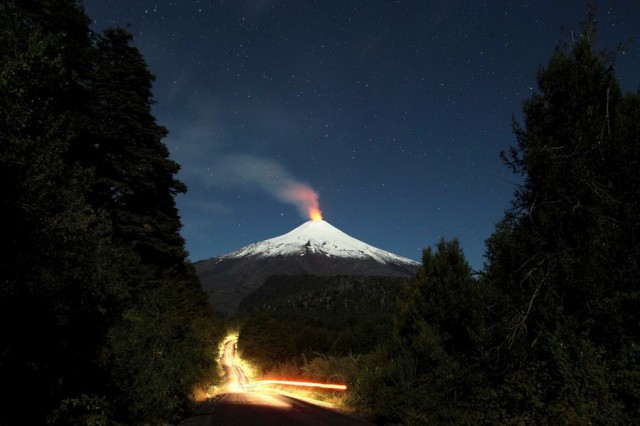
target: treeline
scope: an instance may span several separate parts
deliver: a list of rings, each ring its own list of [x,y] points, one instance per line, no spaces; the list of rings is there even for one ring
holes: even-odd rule
[[[263,285],[242,300],[238,309],[241,315],[257,311],[267,311],[279,316],[285,313],[292,315],[300,315],[340,325],[346,321],[357,320],[363,314],[374,315],[386,315],[394,310],[399,290],[406,279],[397,277],[371,276],[325,276],[303,275],[276,275],[268,278]]]
[[[622,93],[613,63],[613,53],[595,51],[595,21],[591,15],[580,35],[568,46],[560,46],[538,74],[538,92],[523,104],[524,124],[513,122],[517,145],[501,155],[507,166],[522,177],[511,206],[486,243],[486,265],[479,274],[472,272],[456,240],[439,242],[435,250],[425,249],[422,268],[400,297],[388,337],[371,350],[349,356],[320,356],[326,375],[345,378],[350,386],[349,403],[380,423],[431,424],[635,424],[640,418],[640,285],[640,122],[640,92]],[[310,360],[306,371],[314,373]]]
[[[4,222],[0,259],[0,376],[4,392],[0,424],[156,424],[174,421],[188,410],[197,385],[216,379],[216,329],[209,305],[192,266],[187,261],[174,197],[187,189],[175,176],[179,169],[162,141],[167,132],[151,115],[153,77],[126,29],[114,28],[97,35],[90,30],[90,20],[75,0],[0,1],[0,180],[4,186],[0,204]]]
[[[390,318],[405,279],[392,277],[337,276],[333,277],[302,275],[298,276],[271,276],[260,288],[243,300],[239,309],[238,318],[240,323],[239,348],[243,356],[259,367],[261,374],[268,374],[285,364],[301,367],[319,353],[334,356],[341,356],[353,353],[364,353],[372,349],[377,343],[369,337],[376,336],[385,340],[390,336],[391,328]]]

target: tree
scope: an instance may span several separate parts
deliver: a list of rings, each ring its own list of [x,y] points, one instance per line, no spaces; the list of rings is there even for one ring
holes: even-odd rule
[[[499,380],[502,415],[527,422],[561,419],[570,423],[631,421],[638,414],[638,379],[626,373],[637,368],[637,338],[634,331],[639,323],[640,294],[636,283],[640,250],[638,224],[640,195],[636,170],[640,153],[638,133],[638,94],[621,94],[610,53],[597,54],[594,49],[595,33],[594,17],[591,13],[580,37],[568,48],[559,48],[538,75],[539,92],[524,104],[524,126],[514,123],[518,145],[502,156],[506,163],[524,178],[524,183],[516,193],[512,207],[487,243],[487,268],[484,282],[495,289],[494,332],[492,344],[493,373]],[[626,376],[624,385],[614,381],[618,373]],[[621,365],[616,365],[622,352],[628,357]]]
[[[151,90],[154,77],[149,71],[139,51],[130,45],[133,36],[124,29],[107,29],[97,42],[98,57],[95,78],[96,101],[94,113],[100,133],[91,141],[90,148],[94,149],[93,156],[89,157],[96,167],[97,179],[94,195],[96,204],[110,212],[116,235],[122,241],[132,245],[145,263],[163,265],[181,265],[185,260],[184,242],[179,233],[181,226],[174,198],[177,194],[186,192],[186,186],[175,178],[180,166],[169,158],[169,150],[161,140],[167,135],[167,129],[157,124],[151,112],[153,101]]]
[[[216,325],[194,268],[187,263],[183,239],[179,236],[180,221],[173,197],[186,188],[174,178],[179,166],[168,158],[168,150],[161,140],[167,130],[156,124],[150,110],[152,77],[138,50],[128,45],[132,37],[124,30],[109,30],[100,38],[89,31],[89,19],[74,0],[17,0],[0,2],[0,174],[5,190],[0,203],[7,224],[0,256],[0,316],[3,339],[0,348],[0,372],[3,384],[12,390],[0,415],[0,424],[82,424],[118,421],[124,424],[175,421],[189,408],[194,387],[214,377]]]
[[[186,186],[175,178],[180,166],[169,158],[169,152],[162,140],[167,133],[166,129],[158,124],[151,112],[153,101],[151,89],[154,78],[139,51],[130,45],[133,36],[124,29],[109,29],[96,41],[97,57],[93,83],[95,92],[92,113],[97,131],[81,156],[97,170],[91,198],[96,207],[108,211],[115,240],[132,251],[139,263],[132,275],[131,301],[125,308],[121,322],[111,330],[104,354],[111,376],[113,387],[127,418],[139,421],[174,419],[187,410],[194,385],[214,376],[212,358],[215,351],[213,341],[217,335],[212,314],[194,269],[186,263],[186,253],[180,232],[181,224],[174,198],[178,194],[186,191]]]
[[[52,30],[33,17],[46,14],[45,10],[36,8],[34,3],[23,9],[4,2],[0,7],[0,44],[4,47],[0,52],[0,173],[5,189],[0,204],[6,223],[0,259],[0,311],[3,334],[0,367],[3,385],[12,390],[0,415],[0,423],[9,423],[17,417],[24,423],[39,423],[63,401],[100,392],[102,381],[87,382],[86,377],[100,376],[99,355],[106,331],[117,315],[118,305],[127,295],[126,286],[122,286],[123,275],[113,264],[127,264],[111,241],[109,221],[86,201],[92,178],[91,171],[67,159],[71,148],[77,138],[82,106],[77,103],[85,91],[84,69],[76,67],[76,59],[85,55],[90,46],[79,14],[69,13],[64,29]],[[53,2],[64,12],[69,12],[69,2]],[[75,47],[76,56],[69,55],[68,49]],[[23,407],[23,401],[28,401],[29,407]]]
[[[364,357],[359,377],[355,380],[352,399],[356,404],[369,406],[375,420],[390,422],[402,421],[407,424],[442,424],[459,423],[471,417],[467,410],[473,390],[482,382],[479,378],[478,368],[481,357],[480,344],[483,332],[483,296],[457,240],[448,241],[442,240],[437,245],[435,253],[428,247],[423,253],[423,265],[419,268],[416,278],[406,286],[405,291],[398,302],[398,311],[394,318],[394,338],[383,347]]]
[[[400,302],[399,311],[396,321],[396,332],[400,347],[405,349],[415,364],[415,382],[411,385],[416,391],[409,396],[410,406],[407,418],[413,423],[441,423],[461,422],[465,415],[461,404],[468,399],[476,379],[474,369],[478,367],[478,345],[481,327],[481,294],[458,242],[454,239],[448,242],[444,240],[439,241],[435,254],[428,247],[423,254],[423,263],[414,282],[408,288],[404,300]]]
[[[144,303],[131,303],[125,310],[120,321],[109,330],[108,341],[102,353],[109,377],[110,391],[114,404],[120,411],[115,418],[125,423],[148,424],[176,423],[193,408],[192,396],[196,386],[214,383],[217,375],[216,365],[214,361],[217,351],[216,345],[222,338],[221,330],[211,315],[211,309],[202,293],[197,278],[191,278],[191,282],[185,282],[186,278],[179,278],[168,274],[163,280],[150,280],[151,285],[138,297],[144,299]]]

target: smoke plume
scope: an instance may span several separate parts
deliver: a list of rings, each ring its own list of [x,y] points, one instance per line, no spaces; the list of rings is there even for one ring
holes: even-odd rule
[[[251,186],[258,187],[278,200],[295,205],[303,218],[309,218],[312,212],[320,212],[319,205],[319,194],[308,185],[295,179],[282,165],[270,159],[242,154],[229,154],[218,157],[216,163],[208,174],[208,181],[214,185],[223,189],[229,189],[241,186]]]

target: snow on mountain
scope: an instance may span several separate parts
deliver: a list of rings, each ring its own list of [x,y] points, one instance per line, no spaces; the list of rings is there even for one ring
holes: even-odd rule
[[[307,222],[283,235],[252,244],[222,256],[199,261],[194,264],[197,273],[215,311],[223,315],[230,315],[234,313],[243,299],[262,285],[268,277],[276,275],[356,276],[414,277],[420,263],[371,246],[348,235],[323,220]]]
[[[294,256],[304,256],[308,254],[320,254],[332,258],[372,259],[381,264],[399,264],[418,265],[418,262],[394,254],[367,244],[350,236],[323,220],[306,222],[286,234],[249,245],[221,257],[228,259],[252,256],[259,257]]]

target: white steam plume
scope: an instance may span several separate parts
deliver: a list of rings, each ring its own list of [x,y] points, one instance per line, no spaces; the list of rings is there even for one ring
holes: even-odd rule
[[[256,186],[281,201],[295,205],[303,218],[308,218],[312,210],[319,210],[319,194],[308,185],[297,180],[280,164],[270,159],[243,154],[228,154],[217,156],[216,161],[207,174],[207,182],[225,190],[243,185]]]

